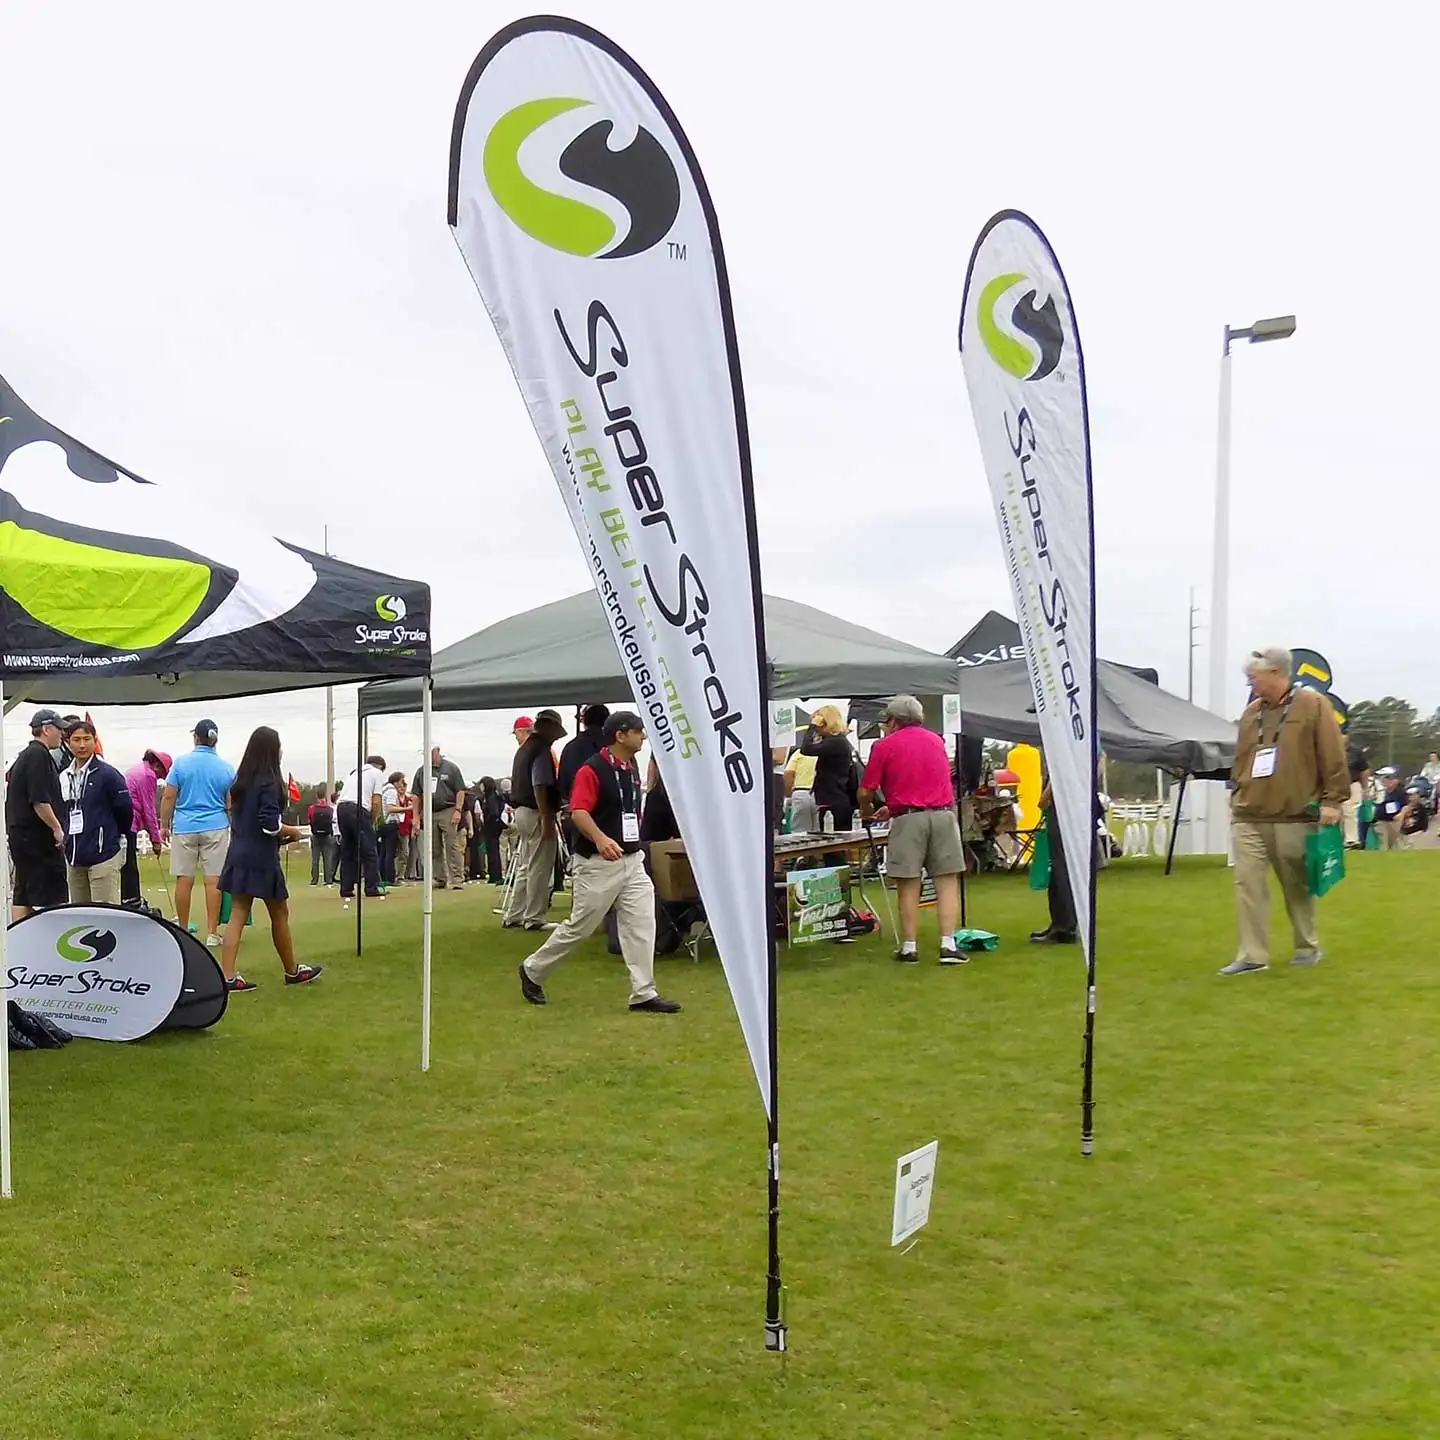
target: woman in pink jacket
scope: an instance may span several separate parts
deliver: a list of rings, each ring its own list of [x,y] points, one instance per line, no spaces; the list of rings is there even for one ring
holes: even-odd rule
[[[126,857],[121,874],[121,903],[132,903],[141,900],[136,837],[143,830],[149,837],[153,852],[158,853],[161,845],[158,809],[158,787],[171,768],[172,758],[169,754],[147,749],[141,762],[127,770],[125,776],[133,807],[133,821],[131,833],[127,837]]]

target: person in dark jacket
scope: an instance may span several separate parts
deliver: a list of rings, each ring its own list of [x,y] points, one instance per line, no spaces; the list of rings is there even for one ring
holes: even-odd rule
[[[816,710],[800,748],[802,755],[816,759],[813,793],[817,813],[823,815],[825,807],[832,813],[836,830],[849,831],[852,826],[857,798],[855,753],[848,736],[848,727],[837,706],[825,705]]]
[[[316,788],[314,801],[308,809],[307,816],[311,837],[311,887],[324,883],[325,889],[334,885],[339,853],[339,844],[335,828],[335,813],[326,784]]]
[[[603,745],[603,729],[610,713],[605,704],[590,704],[581,712],[582,728],[564,747],[560,755],[557,778],[562,805],[568,807],[576,775],[582,766],[600,752]]]
[[[121,898],[121,876],[126,856],[126,839],[133,821],[133,804],[124,775],[97,754],[95,727],[89,722],[81,720],[72,724],[65,738],[73,761],[60,775],[62,797],[65,803],[65,854],[67,865],[70,902],[119,905]]]
[[[487,878],[491,885],[504,886],[504,875],[501,860],[501,842],[504,829],[505,799],[493,777],[485,776],[480,779],[480,810],[479,819],[484,840]]]
[[[232,911],[224,933],[221,962],[227,990],[252,991],[256,986],[237,972],[238,952],[255,899],[262,900],[270,916],[272,942],[284,968],[286,986],[307,983],[320,975],[324,967],[296,964],[288,910],[288,890],[280,858],[280,843],[301,839],[300,828],[282,823],[286,794],[278,732],[264,725],[252,733],[226,800],[231,824],[231,838],[220,882],[222,890],[232,896]]]

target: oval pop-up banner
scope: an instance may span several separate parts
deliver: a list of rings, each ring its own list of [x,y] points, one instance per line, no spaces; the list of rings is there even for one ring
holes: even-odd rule
[[[29,1012],[48,1017],[75,1036],[112,1041],[133,1041],[165,1027],[203,1028],[219,1019],[227,1000],[219,967],[202,944],[170,923],[123,907],[87,904],[55,907],[11,924],[6,935],[6,976],[9,997]]]

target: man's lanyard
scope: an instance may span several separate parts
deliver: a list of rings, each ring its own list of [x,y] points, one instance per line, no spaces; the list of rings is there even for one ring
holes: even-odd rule
[[[68,797],[69,803],[73,806],[81,804],[88,784],[89,773],[92,762],[88,760],[78,771],[72,768],[65,772],[67,777],[70,793]]]
[[[635,771],[632,765],[620,763],[612,750],[607,746],[603,752],[617,774],[617,783],[621,792],[622,811],[639,816],[638,797],[636,793],[636,780]]]
[[[1262,702],[1262,709],[1257,715],[1257,738],[1259,747],[1267,748],[1276,746],[1293,704],[1297,687],[1292,686],[1289,692],[1273,736],[1267,740],[1265,736],[1265,718],[1270,708]]]

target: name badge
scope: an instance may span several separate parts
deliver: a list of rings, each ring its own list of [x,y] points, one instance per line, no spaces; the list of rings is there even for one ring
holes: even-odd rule
[[[1266,778],[1274,775],[1276,760],[1276,746],[1258,748],[1254,757],[1252,768],[1252,778]]]
[[[632,812],[623,812],[622,817],[622,842],[628,844],[638,843],[640,838],[639,829],[639,817]]]
[[[83,811],[78,808],[70,810],[69,819],[69,835],[74,836],[82,835],[84,830],[84,818]]]

